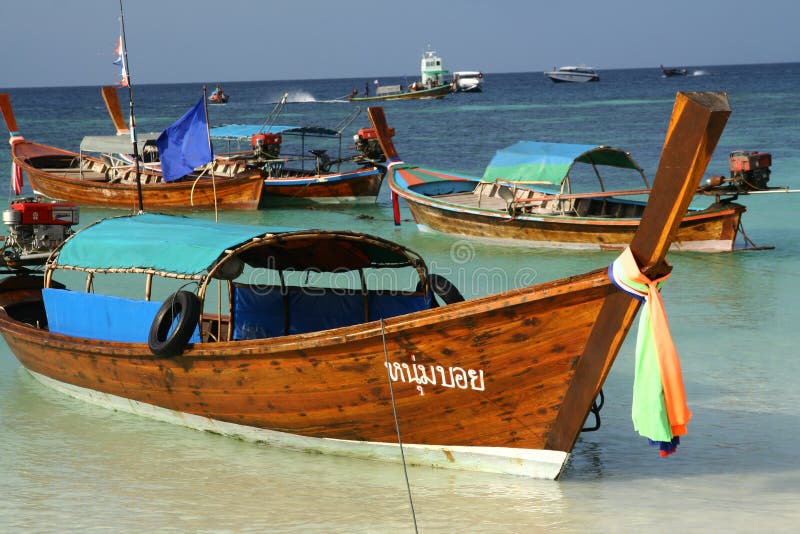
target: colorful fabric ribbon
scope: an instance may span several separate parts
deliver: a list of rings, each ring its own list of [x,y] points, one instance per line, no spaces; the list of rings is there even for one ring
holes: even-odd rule
[[[635,373],[633,393],[632,416],[634,427],[640,434],[648,438],[652,445],[659,447],[661,457],[674,453],[679,443],[679,436],[686,434],[691,414],[686,403],[679,358],[670,333],[667,318],[659,292],[660,285],[669,275],[653,280],[648,279],[640,270],[631,250],[627,248],[608,268],[609,278],[618,288],[645,303],[641,313],[637,335]]]

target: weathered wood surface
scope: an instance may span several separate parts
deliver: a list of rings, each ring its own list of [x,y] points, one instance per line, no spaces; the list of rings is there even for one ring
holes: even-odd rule
[[[0,328],[14,352],[26,368],[63,382],[214,419],[310,436],[386,442],[396,441],[380,327],[376,322],[331,331],[264,340],[214,343],[192,346],[181,356],[170,360],[154,357],[147,346],[77,339],[51,334],[0,317]],[[404,438],[409,443],[542,448],[604,299],[616,291],[607,281],[603,270],[579,278],[511,292],[386,320],[385,326],[389,363],[425,366],[425,374],[436,379],[436,385],[397,380],[393,385]]]

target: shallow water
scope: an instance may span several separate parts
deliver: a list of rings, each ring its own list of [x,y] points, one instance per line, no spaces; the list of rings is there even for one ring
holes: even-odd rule
[[[631,429],[630,408],[633,373],[633,340],[626,342],[604,388],[606,399],[600,431],[582,434],[562,479],[558,482],[410,467],[408,474],[418,526],[421,532],[643,531],[708,530],[788,530],[800,520],[800,463],[797,459],[799,393],[795,385],[800,374],[797,296],[800,288],[800,232],[796,223],[797,195],[741,197],[748,209],[743,222],[750,239],[776,249],[712,255],[674,253],[668,256],[675,270],[662,291],[681,358],[689,405],[694,415],[678,453],[664,460]],[[277,450],[94,407],[46,389],[24,371],[3,343],[0,347],[0,522],[2,530],[65,531],[395,532],[414,531],[402,466]],[[733,112],[707,174],[727,174],[727,152],[736,149],[772,151],[772,184],[800,188],[798,118],[800,114],[800,64],[702,67],[710,75],[663,79],[657,69],[606,71],[596,84],[550,84],[541,73],[489,74],[484,93],[452,95],[441,101],[389,102],[384,106],[401,156],[408,162],[481,175],[494,151],[521,139],[606,144],[626,149],[653,177],[676,90],[727,90]],[[390,207],[384,202],[374,207],[266,210],[255,213],[222,213],[222,220],[288,226],[354,229],[396,240],[421,253],[434,271],[447,273],[469,297],[607,266],[616,254],[558,251],[498,246],[418,231],[410,221],[394,228]],[[355,105],[337,100],[364,80],[312,80],[276,82],[223,83],[231,103],[210,108],[212,125],[261,121],[285,91],[291,96],[281,123],[337,124]],[[8,90],[25,138],[75,149],[83,135],[113,133],[97,87]],[[194,85],[135,86],[137,124],[140,132],[162,130],[196,101],[202,88]],[[82,224],[116,212],[83,208]],[[8,149],[0,151],[0,168],[10,169]],[[369,122],[364,114],[349,128],[348,135]]]

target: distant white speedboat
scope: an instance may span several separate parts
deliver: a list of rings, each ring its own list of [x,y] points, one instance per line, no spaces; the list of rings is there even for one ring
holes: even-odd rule
[[[562,82],[592,82],[599,81],[599,76],[593,68],[585,66],[562,66],[552,71],[544,72],[544,75],[551,79],[552,81],[557,83]]]
[[[478,71],[458,71],[453,73],[454,90],[457,92],[481,92],[484,78],[483,72]]]

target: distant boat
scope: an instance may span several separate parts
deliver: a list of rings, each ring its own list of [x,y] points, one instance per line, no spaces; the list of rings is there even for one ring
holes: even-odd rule
[[[579,66],[563,66],[544,73],[544,75],[551,79],[554,83],[567,82],[594,82],[599,81],[599,76],[594,68],[583,65]]]
[[[421,62],[421,80],[409,84],[407,91],[403,91],[401,85],[377,86],[378,83],[376,79],[376,94],[372,96],[369,95],[369,84],[365,86],[364,93],[361,97],[356,89],[347,98],[351,101],[369,101],[392,100],[421,99],[439,99],[454,91],[455,84],[446,82],[444,76],[450,72],[442,68],[442,61],[435,51],[429,49],[423,55]]]
[[[660,65],[661,72],[663,77],[686,76],[688,73],[688,69],[684,67],[674,68],[666,68],[662,65]]]
[[[482,91],[482,87],[484,76],[482,72],[476,71],[458,71],[453,73],[454,92],[478,92]]]
[[[220,85],[217,85],[214,91],[208,98],[209,102],[216,104],[223,104],[228,102],[229,96],[225,94]]]

